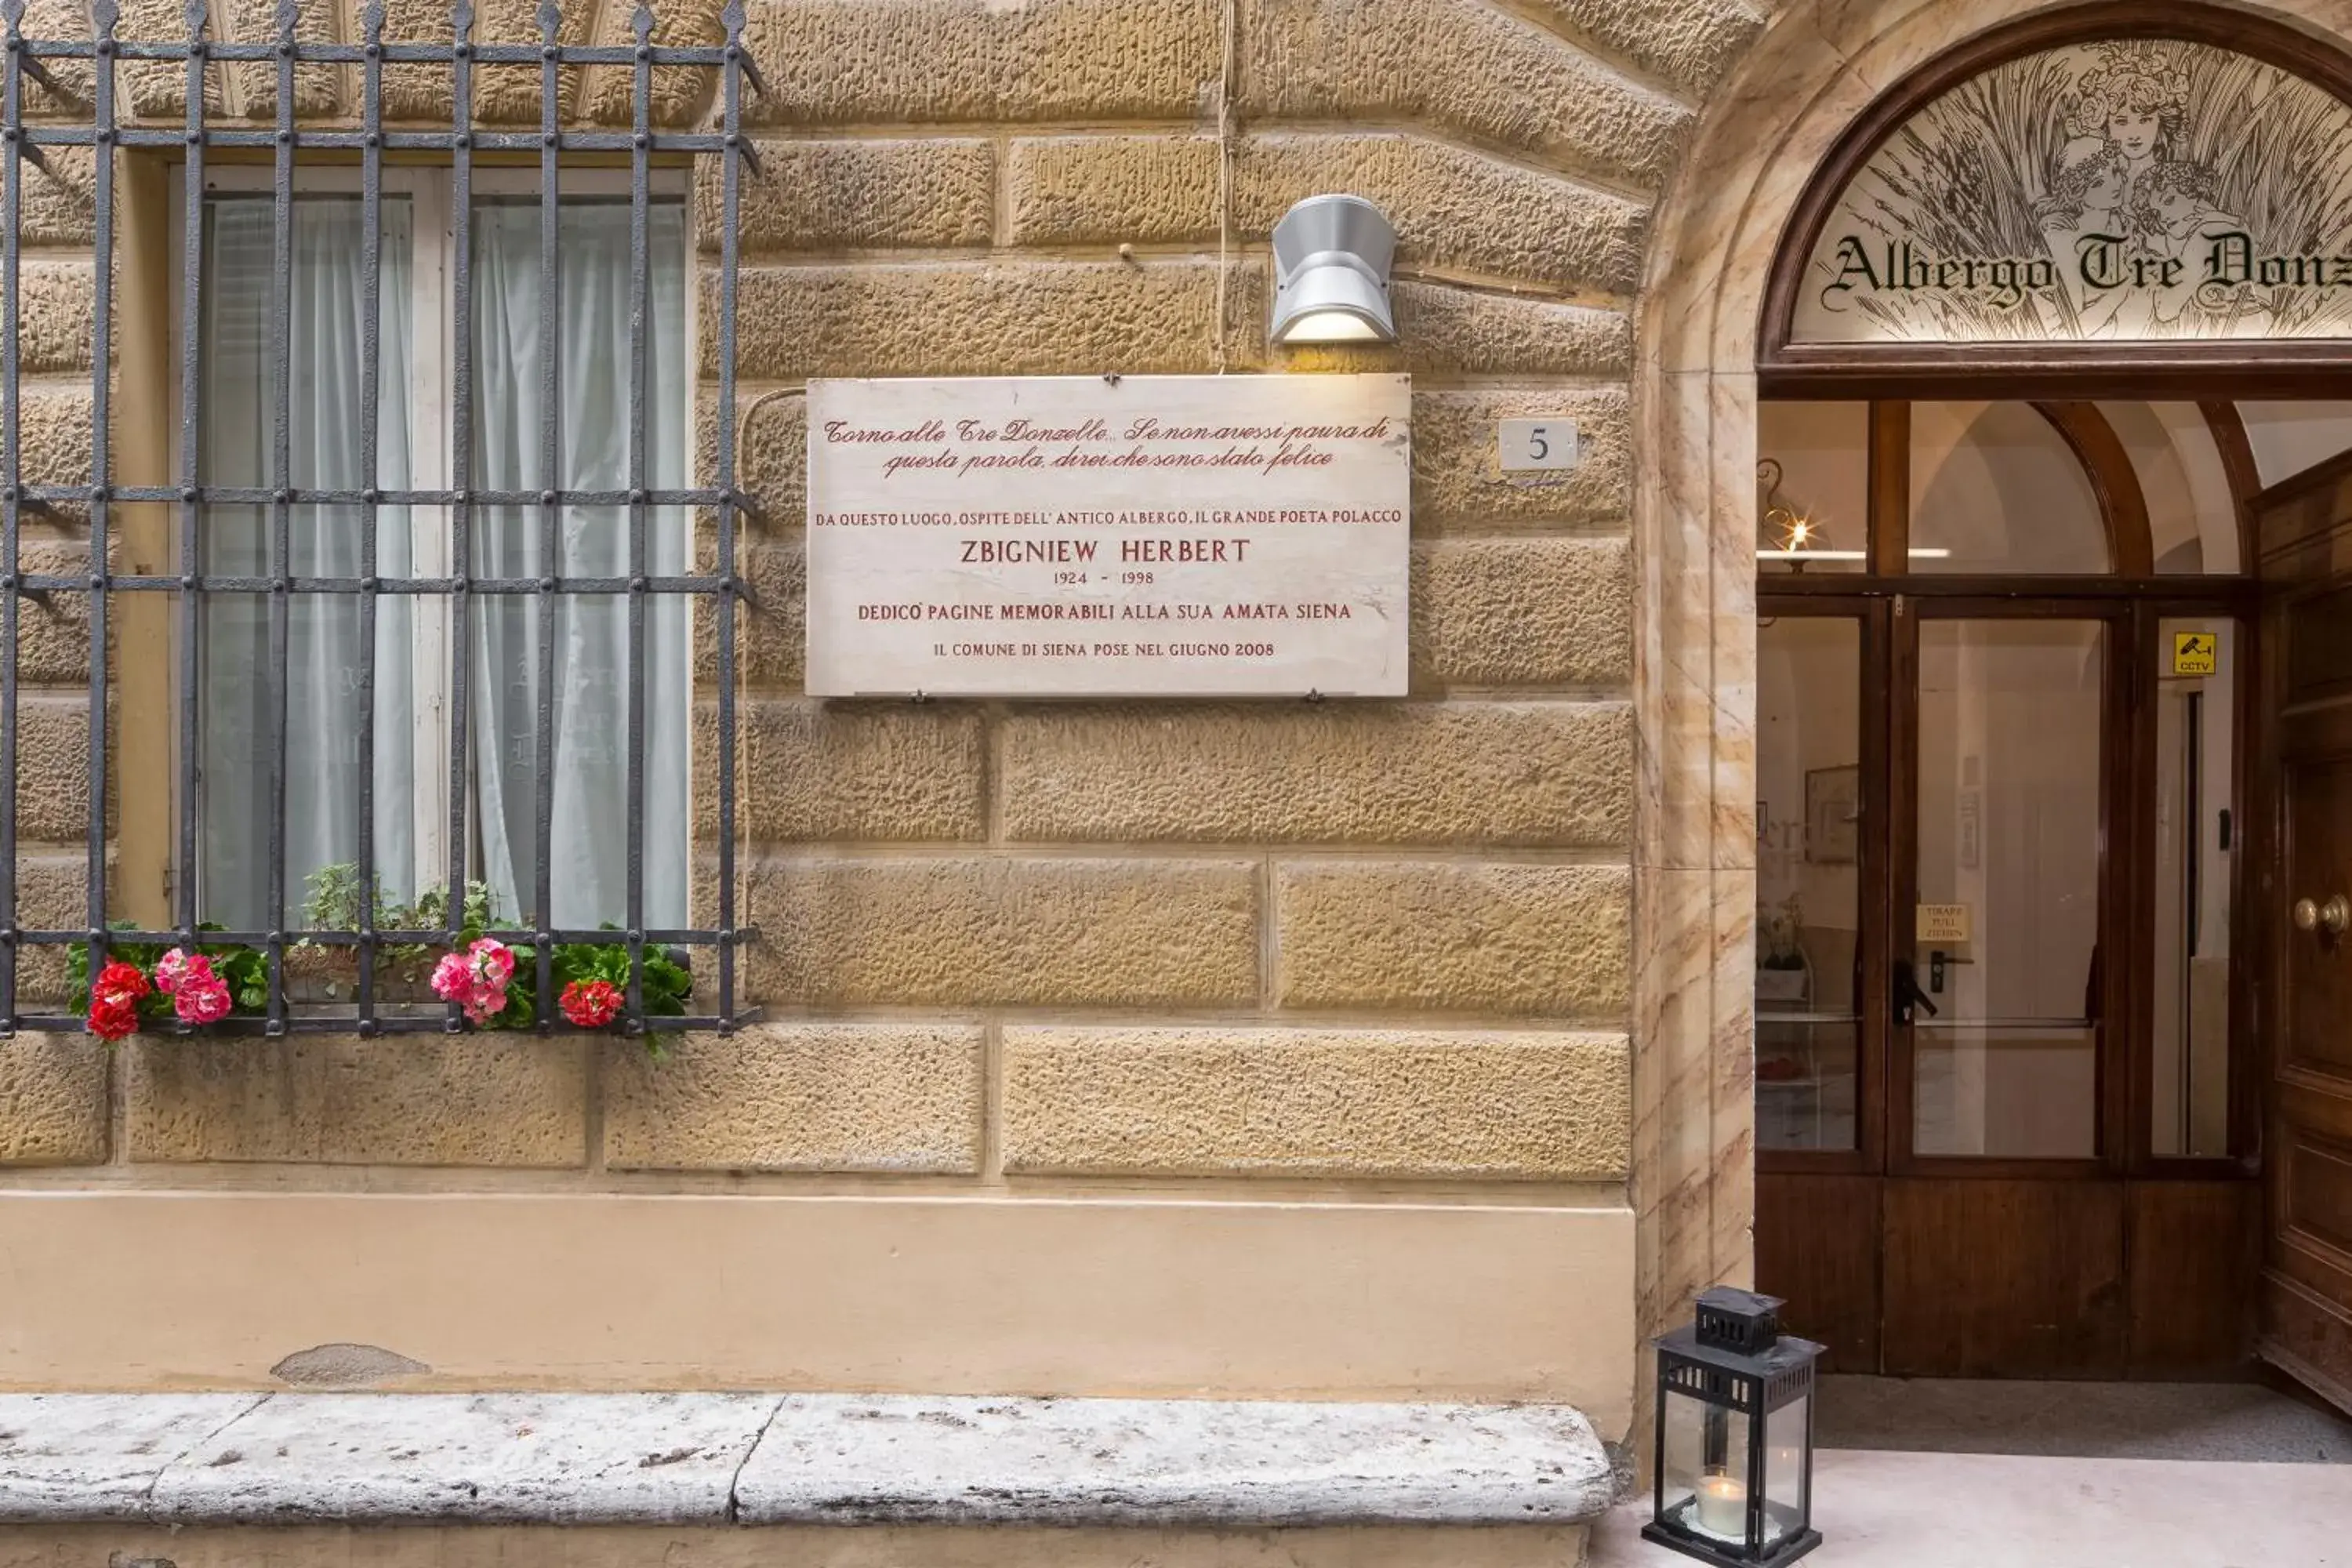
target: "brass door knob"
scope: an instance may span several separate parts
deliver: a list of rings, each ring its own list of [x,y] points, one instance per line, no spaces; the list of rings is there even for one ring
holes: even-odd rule
[[[2307,897],[2298,899],[2292,908],[2292,918],[2297,930],[2307,932],[2323,930],[2330,935],[2340,935],[2352,926],[2352,900],[2339,893],[2320,903]]]

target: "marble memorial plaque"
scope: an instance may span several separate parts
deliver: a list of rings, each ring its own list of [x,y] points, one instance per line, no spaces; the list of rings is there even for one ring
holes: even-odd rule
[[[1410,378],[1399,374],[1278,375],[818,380],[808,392],[807,689],[814,696],[1403,695],[1408,681]]]

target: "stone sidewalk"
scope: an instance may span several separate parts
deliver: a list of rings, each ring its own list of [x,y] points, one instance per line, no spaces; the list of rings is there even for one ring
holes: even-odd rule
[[[2352,1568],[2352,1466],[1847,1450],[1824,1450],[1819,1457],[1814,1519],[1825,1543],[1806,1560],[1807,1568]],[[1637,1532],[1650,1512],[1646,1497],[1614,1509],[1596,1534],[1591,1568],[1687,1568],[1690,1560],[1642,1542]]]

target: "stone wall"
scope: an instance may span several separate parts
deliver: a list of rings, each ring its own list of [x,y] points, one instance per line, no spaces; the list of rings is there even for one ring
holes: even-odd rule
[[[807,1180],[918,1179],[922,1193],[1049,1200],[1140,1182],[1223,1201],[1396,1201],[1399,1197],[1624,1209],[1633,1144],[1634,777],[1632,322],[1651,215],[1707,95],[1762,25],[1736,0],[769,0],[753,5],[749,37],[771,90],[747,109],[766,174],[746,186],[739,362],[744,480],[759,502],[741,563],[759,599],[744,626],[740,759],[750,982],[770,1021],[649,1064],[632,1046],[469,1037],[100,1046],[75,1037],[0,1044],[0,1158],[37,1184],[359,1186],[425,1167],[454,1192],[493,1165],[537,1172],[498,1180],[564,1192],[799,1191]],[[1412,691],[1405,700],[1323,703],[823,703],[802,695],[803,384],[816,375],[1405,370],[1414,376]],[[1270,351],[1268,230],[1290,201],[1328,189],[1370,196],[1399,226],[1396,347]],[[27,472],[86,476],[89,172],[67,159],[26,186]],[[22,774],[27,921],[79,922],[85,624],[63,604],[27,610]],[[1565,483],[1515,485],[1496,469],[1494,421],[1536,412],[1575,418],[1587,455]],[[582,118],[625,114],[625,80],[590,71],[566,88]],[[485,75],[486,116],[536,115],[531,84]],[[129,67],[141,112],[177,116],[177,80]],[[271,112],[259,69],[223,80],[225,112]],[[349,83],[306,75],[305,113],[347,114]],[[665,9],[666,38],[714,37],[709,5]],[[530,37],[526,5],[500,0],[478,36]],[[405,114],[446,112],[428,74],[394,94]],[[664,79],[668,118],[703,113],[694,82]],[[123,31],[170,26],[178,7],[145,0]],[[621,37],[611,2],[568,31]],[[27,532],[27,551],[70,552],[68,530]],[[428,7],[399,7],[395,31],[429,35]],[[307,25],[352,37],[351,17],[320,11]]]

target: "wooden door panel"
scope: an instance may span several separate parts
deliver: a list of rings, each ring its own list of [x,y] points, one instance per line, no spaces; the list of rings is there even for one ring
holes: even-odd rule
[[[2352,584],[2343,585],[2296,600],[2287,605],[2284,615],[2284,663],[2291,701],[2306,701],[2352,684]]]
[[[1879,1178],[1874,1175],[1764,1173],[1757,1177],[1756,1275],[1759,1290],[1786,1300],[1782,1323],[1789,1331],[1825,1345],[1824,1371],[1870,1373],[1879,1370]]]
[[[2281,1233],[2286,1237],[2306,1241],[2342,1254],[2352,1268],[2352,1147],[2300,1134],[2300,1130],[2290,1130],[2290,1140],[2280,1148]]]
[[[2259,1318],[2259,1353],[2322,1394],[2352,1408],[2352,932],[2299,931],[2286,916],[2295,900],[2352,896],[2352,489],[2337,483],[2268,508],[2256,522],[2265,546],[2263,577],[2278,589],[2265,616],[2263,703],[2265,746],[2279,790],[2277,866],[2255,926],[2272,936],[2267,973],[2273,1027],[2264,1055],[2266,1243]]]
[[[2129,1375],[2138,1379],[2189,1379],[2242,1375],[2252,1346],[2255,1278],[2261,1266],[2261,1189],[2250,1180],[2137,1182],[2129,1187],[2126,1240],[2129,1278]]]
[[[2264,1358],[2340,1407],[2352,1411],[2352,1322],[2329,1296],[2272,1270],[2264,1275],[2261,1346]]]
[[[2341,936],[2295,931],[2290,925],[2284,933],[2285,984],[2276,1004],[2285,1049],[2283,1065],[2310,1067],[2344,1077],[2346,1091],[2352,1092],[2352,931]],[[2289,900],[2305,898],[2323,903],[2334,894],[2352,895],[2352,758],[2290,763],[2284,770],[2287,884],[2283,892]]]
[[[1886,1373],[1904,1376],[2120,1377],[2126,1370],[2125,1195],[2121,1184],[2098,1181],[1906,1178],[1888,1180],[1884,1195],[1885,1238],[1882,1361]]]

